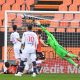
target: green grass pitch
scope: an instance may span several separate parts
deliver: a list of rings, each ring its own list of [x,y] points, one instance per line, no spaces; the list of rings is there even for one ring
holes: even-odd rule
[[[12,74],[0,74],[0,80],[80,80],[80,74],[50,74],[46,73],[48,74],[40,74],[35,77],[33,77],[30,75],[24,75],[20,77],[17,77]]]

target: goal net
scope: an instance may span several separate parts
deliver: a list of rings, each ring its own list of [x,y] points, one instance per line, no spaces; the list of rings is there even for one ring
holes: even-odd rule
[[[45,11],[6,11],[5,14],[5,41],[4,58],[4,62],[8,61],[7,60],[11,61],[15,61],[13,46],[10,41],[10,34],[11,34],[13,30],[12,29],[12,25],[16,24],[18,27],[18,31],[20,35],[21,38],[24,31],[25,32],[26,30],[26,28],[30,23],[33,27],[33,31],[35,31],[35,33],[38,29],[42,29],[32,21],[36,20],[40,21],[41,25],[43,25],[47,30],[53,34],[59,43],[61,45],[67,50],[72,53],[78,55],[80,55],[80,12],[74,11],[76,12],[68,11],[47,11],[49,12]],[[42,52],[44,52],[46,59],[45,64],[42,64],[42,68],[41,72],[48,73],[80,73],[77,69],[66,61],[61,59],[51,47],[46,47],[42,46],[41,48]],[[41,35],[45,43],[47,38],[45,33],[43,31]],[[75,60],[78,64],[79,62]]]

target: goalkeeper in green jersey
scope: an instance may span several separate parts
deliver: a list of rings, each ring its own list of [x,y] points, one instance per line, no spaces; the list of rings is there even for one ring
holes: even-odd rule
[[[79,68],[80,65],[76,63],[71,59],[73,58],[77,58],[75,59],[79,60],[78,56],[74,55],[76,54],[71,54],[60,45],[52,34],[47,30],[46,29],[46,28],[41,25],[39,21],[36,21],[37,25],[41,27],[42,29],[46,34],[48,38],[47,37],[47,42],[55,51],[61,58],[66,60],[70,63]]]

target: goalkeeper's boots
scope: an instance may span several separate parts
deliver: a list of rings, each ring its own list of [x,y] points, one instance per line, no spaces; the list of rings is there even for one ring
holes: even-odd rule
[[[78,64],[77,67],[80,71],[80,64]]]
[[[76,58],[79,62],[80,58],[79,57]]]

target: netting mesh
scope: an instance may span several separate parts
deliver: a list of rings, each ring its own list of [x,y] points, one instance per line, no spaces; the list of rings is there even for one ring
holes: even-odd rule
[[[78,55],[80,55],[80,26],[79,28],[80,24],[80,14],[74,13],[17,13],[13,12],[15,13],[8,13],[8,23],[7,27],[8,25],[7,34],[8,32],[7,39],[7,44],[8,42],[7,47],[8,47],[7,54],[7,59],[10,60],[15,60],[14,55],[13,47],[12,46],[10,42],[10,35],[12,31],[12,25],[16,24],[18,27],[18,31],[21,37],[22,37],[23,32],[27,31],[26,30],[27,25],[32,24],[33,28],[33,32],[34,30],[35,32],[39,29],[41,28],[32,22],[35,20],[36,20],[40,21],[42,26],[46,27],[47,30],[53,34],[59,43],[61,45],[67,50],[72,53]],[[44,67],[42,68],[41,72],[59,73],[78,73],[78,72],[75,68],[73,72],[70,72],[73,70],[70,68],[74,68],[73,66],[68,63],[68,62],[61,59],[51,47],[46,47],[42,46],[42,52],[46,53],[45,54],[46,59],[46,63],[41,65]],[[46,40],[47,38],[45,33],[43,31],[42,34],[42,38],[46,43]],[[50,69],[47,72],[46,69],[45,71],[46,67]]]

